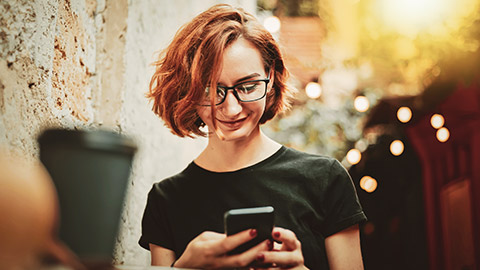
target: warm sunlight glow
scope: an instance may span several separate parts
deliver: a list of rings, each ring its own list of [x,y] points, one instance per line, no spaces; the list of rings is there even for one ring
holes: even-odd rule
[[[476,0],[376,0],[376,11],[385,23],[385,24],[401,33],[411,36],[415,35],[422,31],[428,31],[437,34],[446,34],[449,28],[458,28],[461,18],[475,10],[474,5]]]
[[[372,192],[376,190],[378,184],[376,180],[373,177],[369,176],[365,176],[361,178],[360,183],[360,187],[367,192],[371,193]]]
[[[267,17],[264,21],[264,27],[271,33],[276,33],[280,30],[281,26],[281,23],[278,17],[274,16],[269,16],[271,17]]]
[[[412,116],[412,112],[410,108],[408,107],[400,107],[397,112],[397,117],[402,123],[406,123],[410,120]]]
[[[444,124],[445,122],[444,117],[440,114],[434,114],[431,118],[430,122],[433,128],[437,129],[441,128]]]
[[[350,149],[352,150],[348,151],[347,156],[346,155],[347,160],[350,164],[354,165],[360,162],[361,158],[361,152],[357,149]]]
[[[315,82],[310,82],[306,85],[305,89],[306,93],[309,98],[315,99],[321,96],[322,90],[321,85]]]
[[[384,20],[387,24],[401,32],[408,33],[417,32],[421,30],[441,24],[445,19],[454,0],[378,0],[378,10],[383,16]]]
[[[449,138],[450,137],[450,133],[448,129],[445,127],[441,127],[443,128],[438,129],[436,133],[436,138],[437,136],[438,141],[442,142],[446,142]]]
[[[364,112],[368,110],[370,105],[369,101],[368,100],[365,96],[357,96],[354,101],[354,106],[356,110],[360,112]]]
[[[402,154],[404,150],[404,145],[402,141],[400,140],[394,140],[390,145],[390,150],[393,155],[398,156]]]

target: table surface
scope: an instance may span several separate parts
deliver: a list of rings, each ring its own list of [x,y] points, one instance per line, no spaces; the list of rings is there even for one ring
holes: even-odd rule
[[[115,269],[122,270],[152,270],[171,269],[175,269],[179,270],[183,269],[186,270],[183,268],[174,268],[170,267],[154,266],[137,266],[119,265],[114,265]]]
[[[175,268],[159,266],[141,266],[121,265],[116,265],[112,267],[109,267],[105,270],[162,270],[166,269],[181,270],[186,270],[188,269],[180,268]],[[41,270],[71,270],[71,268],[59,265],[55,266],[50,266],[42,268]]]

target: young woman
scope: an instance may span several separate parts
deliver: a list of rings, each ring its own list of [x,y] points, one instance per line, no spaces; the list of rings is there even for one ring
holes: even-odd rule
[[[208,144],[204,151],[180,173],[156,183],[150,191],[142,222],[142,235],[138,244],[150,250],[152,264],[185,268],[206,268],[211,269],[244,267],[256,262],[270,264],[272,268],[295,269],[363,269],[358,224],[366,219],[349,176],[339,162],[331,158],[303,153],[280,145],[262,133],[260,126],[287,107],[290,91],[286,85],[287,74],[279,48],[272,36],[252,15],[227,5],[216,5],[196,17],[179,31],[156,65],[156,71],[151,81],[149,97],[154,100],[153,111],[162,118],[173,133],[180,136],[208,135]],[[275,227],[272,233],[274,243],[267,240],[238,255],[227,255],[228,251],[256,237],[256,232],[253,228],[228,237],[223,232],[223,213],[229,209],[253,207],[272,205],[275,209]],[[202,131],[204,126],[208,128],[207,132]]]

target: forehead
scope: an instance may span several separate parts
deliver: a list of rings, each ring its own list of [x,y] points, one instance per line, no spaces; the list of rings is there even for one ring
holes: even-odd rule
[[[258,49],[250,42],[243,38],[239,38],[230,44],[225,50],[223,55],[222,68],[220,79],[221,82],[231,82],[237,79],[253,73],[257,73],[264,77],[265,73],[264,68],[262,57]]]

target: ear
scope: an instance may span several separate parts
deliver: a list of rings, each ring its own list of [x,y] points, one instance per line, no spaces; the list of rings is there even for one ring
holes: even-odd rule
[[[267,86],[267,92],[271,92],[269,91],[273,88],[275,76],[275,69],[273,68],[271,68],[269,72],[269,76],[268,76],[270,81],[269,82]]]

